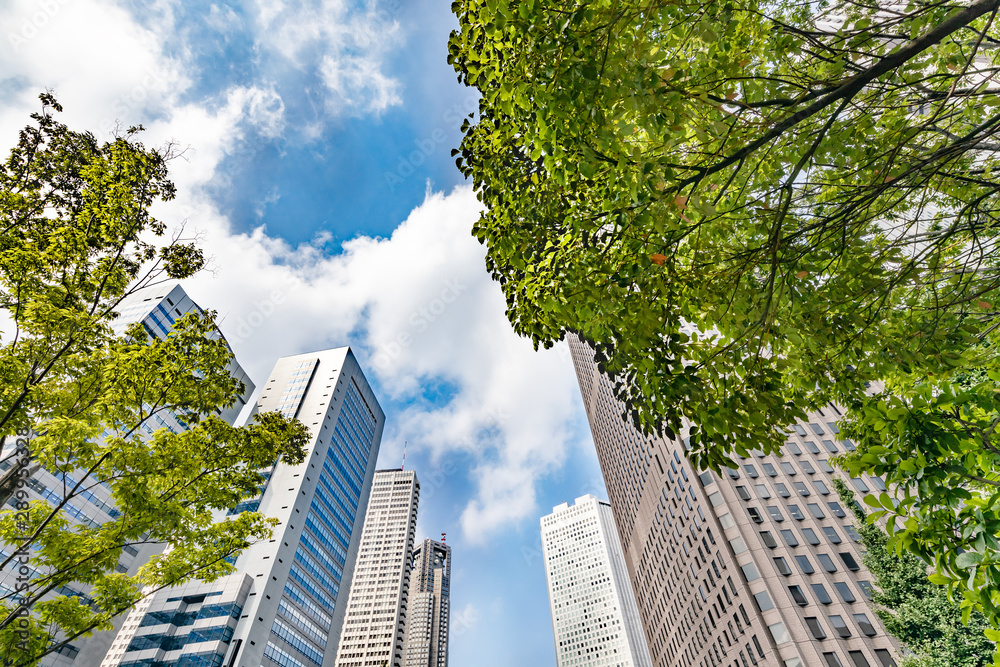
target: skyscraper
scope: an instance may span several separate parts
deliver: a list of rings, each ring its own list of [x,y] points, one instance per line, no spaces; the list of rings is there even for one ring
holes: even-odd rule
[[[414,549],[403,651],[403,667],[448,667],[448,654],[450,603],[451,547],[443,543],[427,538]]]
[[[312,433],[305,462],[295,466],[279,462],[265,473],[266,482],[258,497],[247,500],[229,513],[256,510],[279,520],[272,539],[254,544],[235,561],[236,572],[223,580],[207,584],[196,582],[156,593],[132,611],[102,664],[106,667],[192,665],[311,667],[332,665],[344,616],[344,608],[357,554],[385,417],[352,352],[347,347],[282,358],[277,362],[256,406],[259,411],[279,411],[304,423]]]
[[[541,533],[558,667],[652,667],[650,657],[610,506],[590,494],[576,499],[574,506],[564,503],[552,509],[553,513],[541,519]]]
[[[203,312],[178,283],[166,283],[137,290],[122,300],[117,309],[118,315],[111,328],[120,335],[129,324],[139,322],[151,337],[164,339],[177,319],[190,312]],[[78,639],[42,660],[43,667],[63,667],[97,664],[105,654],[123,620],[123,614],[113,620],[115,629],[96,633],[90,637]],[[65,513],[73,521],[86,525],[99,525],[120,515],[108,488],[102,484],[87,483],[87,490],[65,506]],[[55,506],[62,501],[61,489],[74,487],[81,479],[79,472],[63,475],[40,469],[31,476],[27,485],[32,500],[41,499]],[[125,547],[116,570],[132,575],[154,555],[163,550],[161,543]],[[235,422],[254,391],[254,384],[234,357],[228,367],[229,374],[242,382],[245,388],[235,405],[220,412],[219,417],[231,424]],[[140,427],[141,432],[147,435],[160,428],[166,428],[176,433],[185,430],[186,426],[169,410],[161,410],[147,419]],[[16,563],[0,572],[0,591],[6,594],[12,590],[16,582]],[[74,595],[88,600],[86,587],[70,587],[56,592],[65,595]],[[0,471],[7,470],[11,464],[8,460],[0,460]],[[0,458],[7,459],[7,450]]]
[[[357,563],[346,608],[346,614],[335,663],[336,667],[365,667],[370,666],[401,667],[404,635],[409,594],[410,573],[420,487],[415,472],[392,469],[376,471],[362,535]]]
[[[751,663],[779,667],[893,667],[896,648],[870,607],[871,578],[861,564],[861,553],[852,519],[831,491],[834,471],[826,457],[854,446],[836,436],[839,410],[835,405],[810,415],[808,420],[791,426],[783,456],[752,456],[722,475],[696,472],[686,458],[683,443],[641,434],[624,419],[609,379],[598,371],[591,348],[572,335],[569,344],[653,663],[658,667],[748,667]],[[857,490],[885,487],[880,479],[851,480]]]

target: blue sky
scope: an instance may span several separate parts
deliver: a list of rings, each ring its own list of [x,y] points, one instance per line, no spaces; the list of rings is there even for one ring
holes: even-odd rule
[[[482,248],[469,234],[480,206],[451,159],[462,116],[475,108],[475,95],[459,86],[445,59],[448,32],[454,27],[449,0],[250,0],[243,2],[91,0],[6,0],[0,6],[0,147],[9,148],[45,88],[53,89],[66,109],[63,121],[106,138],[116,125],[144,124],[147,145],[176,147],[170,170],[179,190],[177,200],[156,206],[155,213],[176,233],[197,238],[211,258],[211,269],[185,285],[200,305],[218,310],[224,331],[253,377],[262,382],[277,356],[349,344],[360,358],[388,416],[379,464],[397,466],[407,440],[407,467],[416,469],[423,484],[419,531],[429,537],[445,532],[454,549],[452,666],[555,665],[537,521],[555,505],[589,492],[605,495],[567,349],[536,352],[509,330],[502,295],[485,273]]]

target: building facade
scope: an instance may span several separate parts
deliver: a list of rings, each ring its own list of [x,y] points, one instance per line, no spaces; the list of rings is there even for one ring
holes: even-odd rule
[[[590,494],[576,499],[574,506],[564,503],[552,509],[553,513],[541,519],[541,535],[558,667],[652,667],[651,661],[610,505]]]
[[[414,549],[403,651],[403,667],[448,667],[448,655],[450,604],[451,549],[447,544],[427,538]]]
[[[353,573],[384,423],[384,415],[352,352],[347,347],[282,358],[277,362],[255,406],[258,411],[278,411],[302,421],[312,433],[305,462],[294,466],[278,462],[266,472],[260,495],[231,510],[230,514],[254,510],[279,520],[272,538],[253,545],[235,561],[236,572],[213,584],[196,582],[156,593],[131,612],[101,667],[236,666],[330,667],[343,621],[347,592]]]
[[[166,283],[137,290],[122,300],[117,309],[118,317],[111,328],[119,335],[131,324],[140,323],[150,337],[164,339],[177,319],[189,313],[203,312],[178,283]],[[124,614],[113,619],[114,630],[94,633],[91,637],[78,639],[42,660],[43,667],[69,667],[73,665],[96,665],[103,658],[125,618]],[[86,525],[100,525],[120,515],[109,489],[100,483],[87,484],[87,490],[65,506],[65,513],[71,521]],[[29,478],[27,488],[32,500],[41,499],[57,506],[62,500],[61,489],[74,487],[81,477],[79,472],[63,475],[40,469]],[[125,547],[115,570],[132,575],[153,556],[164,549],[160,543]],[[229,373],[244,384],[244,391],[233,406],[219,412],[219,417],[231,424],[235,423],[256,387],[234,356],[228,367]],[[147,436],[162,427],[177,433],[187,427],[169,410],[162,410],[149,417],[139,428]],[[6,594],[13,589],[17,579],[14,568],[5,568],[0,574],[0,589]],[[67,587],[57,593],[89,600],[86,587]],[[0,461],[0,471],[6,471],[11,464],[7,461]],[[5,558],[10,547],[1,545],[2,553]],[[7,458],[6,450],[0,458]]]
[[[696,472],[687,460],[683,443],[644,435],[622,418],[623,408],[614,397],[611,382],[598,371],[590,346],[570,335],[570,348],[653,663],[657,667],[748,667],[753,664],[774,667],[894,667],[897,648],[870,607],[871,577],[860,563],[862,555],[852,517],[833,492],[834,472],[827,458],[854,445],[837,437],[838,408],[832,406],[791,427],[783,456],[752,456],[721,475]],[[880,479],[851,480],[857,490],[884,488]]]
[[[411,569],[419,496],[419,484],[415,472],[393,469],[376,472],[364,524],[356,567],[345,611],[344,623],[336,656],[335,667],[401,667],[404,637],[409,598]]]

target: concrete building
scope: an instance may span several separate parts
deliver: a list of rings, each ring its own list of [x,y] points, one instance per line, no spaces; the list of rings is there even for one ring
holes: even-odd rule
[[[376,471],[364,525],[356,567],[352,583],[335,663],[336,667],[401,667],[405,627],[408,606],[410,575],[420,487],[415,472],[394,469]]]
[[[166,283],[137,290],[122,300],[117,309],[118,316],[111,328],[120,335],[128,325],[139,322],[151,337],[164,339],[177,319],[190,312],[203,312],[178,283]],[[73,665],[94,665],[100,662],[125,618],[124,614],[113,619],[114,629],[76,640],[40,661],[43,667],[69,667]],[[98,483],[87,484],[87,490],[65,506],[65,514],[71,521],[86,525],[99,525],[120,515],[108,488]],[[63,475],[40,469],[27,481],[31,499],[41,499],[57,506],[62,500],[61,489],[73,487],[82,477],[80,472]],[[134,575],[152,556],[164,550],[161,543],[125,547],[115,571]],[[254,384],[234,357],[228,368],[230,374],[244,384],[244,391],[233,407],[220,411],[219,416],[231,424],[235,422],[255,389]],[[140,431],[147,436],[162,427],[177,433],[187,428],[171,411],[165,409],[154,414],[141,425]],[[7,595],[16,583],[16,568],[9,567],[0,572],[0,591]],[[87,587],[64,587],[56,593],[76,596],[88,601]],[[0,464],[0,471],[7,470],[12,464],[4,459]],[[1,554],[6,557],[10,547],[3,544]],[[9,442],[0,458],[7,459]]]
[[[236,572],[219,582],[191,584],[158,592],[132,611],[101,666],[106,667],[177,666],[319,667],[332,665],[344,617],[344,608],[361,538],[362,517],[367,509],[385,417],[352,352],[347,347],[282,358],[276,364],[256,406],[259,411],[280,411],[303,422],[312,433],[305,462],[295,466],[279,462],[266,472],[260,495],[231,510],[230,515],[253,509],[279,520],[272,539],[254,544],[235,561]]]
[[[590,494],[576,499],[574,506],[564,503],[552,509],[553,513],[541,519],[541,535],[558,667],[651,667],[651,661],[610,506]]]
[[[897,648],[870,607],[871,578],[861,564],[861,553],[852,516],[840,504],[832,486],[833,471],[826,458],[853,445],[837,436],[838,409],[832,406],[809,416],[809,420],[791,426],[783,456],[752,456],[721,476],[695,471],[687,460],[683,443],[643,435],[622,418],[623,406],[614,399],[611,382],[597,370],[590,347],[571,335],[570,348],[653,663],[658,667],[748,667],[755,664],[777,667],[893,667]],[[884,488],[880,479],[852,480],[857,490]]]
[[[414,549],[403,651],[403,667],[448,667],[448,655],[450,600],[451,548],[443,542],[438,542],[428,538]]]

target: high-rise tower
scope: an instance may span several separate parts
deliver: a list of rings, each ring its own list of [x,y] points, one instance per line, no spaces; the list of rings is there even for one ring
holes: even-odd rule
[[[791,425],[783,456],[754,455],[720,477],[710,472],[699,474],[690,465],[681,442],[643,435],[622,418],[623,407],[614,397],[610,380],[598,371],[591,348],[572,335],[568,341],[653,663],[657,667],[747,667],[753,663],[776,667],[894,667],[896,648],[870,607],[871,577],[861,565],[861,553],[852,519],[832,492],[833,469],[826,458],[854,445],[837,437],[838,408],[833,406],[810,415],[808,421]],[[884,488],[881,479],[852,479],[855,489]]]
[[[415,472],[393,469],[376,472],[364,524],[357,563],[346,608],[346,614],[335,663],[336,667],[363,667],[368,666],[401,667],[404,635],[410,588],[411,559],[413,550],[420,487]]]
[[[403,667],[448,667],[448,639],[450,603],[451,547],[443,542],[438,542],[428,538],[415,547],[413,558],[413,567],[411,575],[403,653]]]
[[[118,334],[122,334],[128,325],[139,322],[151,337],[165,339],[177,319],[189,313],[203,312],[178,283],[165,283],[137,290],[122,300],[117,309],[118,317],[111,328]],[[107,651],[124,619],[124,613],[113,620],[114,630],[94,633],[91,637],[76,639],[56,653],[41,659],[42,667],[69,667],[75,665],[88,666],[98,664]],[[108,488],[96,482],[84,483],[86,490],[64,506],[64,513],[71,521],[86,525],[99,525],[120,515],[120,510],[115,503]],[[56,473],[41,468],[28,479],[27,488],[31,499],[41,499],[56,506],[63,500],[62,489],[72,488],[83,479],[80,471],[68,474]],[[163,544],[125,546],[116,570],[133,576],[152,556],[163,551]],[[234,356],[228,367],[229,374],[243,383],[244,391],[233,406],[221,411],[219,417],[232,424],[236,421],[254,390],[255,386]],[[150,416],[139,428],[147,436],[162,427],[175,432],[182,432],[187,428],[170,410],[161,410]],[[0,572],[0,590],[5,594],[13,590],[17,580],[17,562]],[[57,593],[77,596],[84,600],[89,600],[86,587],[67,587]],[[6,450],[0,458],[0,472],[9,469],[11,465]],[[10,505],[17,500],[11,497]]]
[[[650,657],[610,506],[590,494],[576,499],[574,506],[564,503],[552,509],[553,513],[541,519],[541,533],[558,667],[652,667]]]
[[[277,363],[257,403],[258,411],[278,411],[302,421],[312,433],[305,461],[297,466],[278,463],[265,472],[266,483],[258,497],[246,501],[229,513],[254,510],[279,520],[272,539],[252,545],[236,562],[236,572],[223,580],[207,584],[196,582],[156,593],[132,611],[102,665],[108,667],[143,665],[225,665],[229,667],[319,667],[332,665],[344,617],[345,603],[355,564],[385,417],[352,352],[347,347],[282,358]]]

